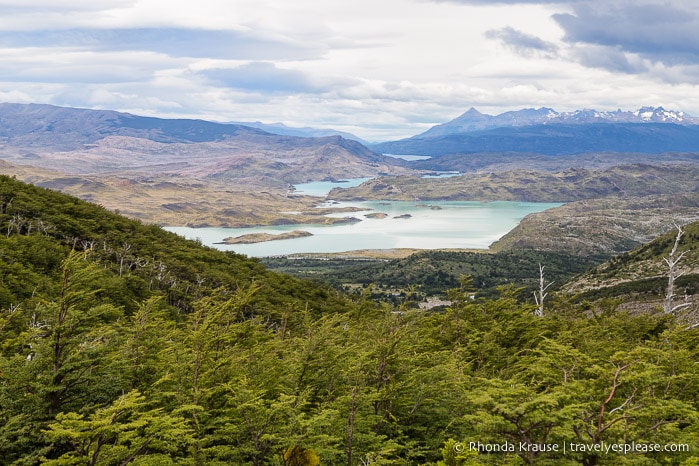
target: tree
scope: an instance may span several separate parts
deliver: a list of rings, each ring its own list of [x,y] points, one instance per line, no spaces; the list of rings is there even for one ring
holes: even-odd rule
[[[165,460],[171,464],[173,459],[188,457],[187,447],[192,443],[192,433],[183,417],[164,412],[161,408],[149,409],[144,396],[135,390],[116,399],[111,405],[97,410],[87,417],[73,412],[57,414],[55,422],[51,423],[45,433],[50,442],[61,445],[63,450],[68,450],[56,459],[43,458],[42,464],[55,465],[83,464],[91,466],[101,464],[114,464],[125,465],[139,458],[143,464],[161,464]]]
[[[674,305],[675,287],[675,280],[683,275],[685,273],[678,270],[677,265],[684,256],[687,251],[683,251],[679,254],[677,254],[677,250],[682,237],[684,235],[684,231],[681,226],[675,225],[677,232],[673,246],[668,256],[664,260],[668,267],[668,282],[665,300],[663,308],[666,314],[671,314],[686,307],[690,306],[690,303],[685,303]]]
[[[311,449],[306,449],[296,446],[292,446],[283,451],[281,455],[285,466],[316,466],[320,465],[320,459],[316,453]]]
[[[544,301],[548,294],[547,289],[554,283],[552,282],[547,283],[549,284],[545,284],[544,271],[544,266],[539,263],[539,290],[534,293],[535,301],[538,307],[535,311],[535,315],[542,317],[544,314]]]
[[[145,392],[157,382],[168,370],[163,363],[161,353],[168,348],[170,340],[175,333],[175,322],[168,318],[168,309],[164,306],[162,296],[154,296],[140,303],[135,313],[122,321],[125,322],[117,328],[123,336],[123,343],[121,347],[121,353],[123,377],[128,378],[130,389],[138,389]]]
[[[0,430],[0,447],[3,460],[13,461],[21,457],[27,464],[36,462],[38,454],[62,454],[58,451],[49,452],[40,430],[58,414],[66,410],[81,410],[87,412],[114,399],[123,387],[119,365],[112,356],[119,346],[120,337],[113,324],[124,314],[102,296],[100,287],[110,273],[92,263],[89,256],[73,251],[61,263],[53,283],[46,276],[42,292],[38,296],[24,300],[22,304],[14,306],[0,317],[0,336],[2,355],[0,359],[0,422],[3,426]]]
[[[82,253],[72,251],[62,264],[58,299],[42,303],[38,306],[30,333],[30,341],[35,350],[30,356],[37,371],[36,387],[38,393],[43,393],[47,406],[47,414],[52,417],[59,413],[67,403],[83,406],[87,403],[94,401],[86,392],[97,394],[96,385],[103,385],[106,381],[98,382],[95,377],[99,374],[100,366],[109,362],[102,356],[119,340],[113,328],[101,325],[119,319],[122,315],[121,311],[108,303],[101,303],[98,297],[102,271]],[[110,383],[112,392],[120,389],[114,378]]]

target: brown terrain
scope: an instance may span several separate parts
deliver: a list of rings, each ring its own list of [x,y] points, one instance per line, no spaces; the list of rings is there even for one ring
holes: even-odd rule
[[[323,199],[295,194],[292,185],[309,181],[363,177],[376,177],[357,188],[333,190],[331,197],[338,200],[408,200],[427,203],[431,200],[501,200],[568,203],[567,205],[525,218],[519,226],[494,245],[494,249],[527,248],[567,251],[582,254],[624,252],[666,231],[669,224],[694,220],[699,214],[699,166],[687,153],[653,156],[659,163],[650,165],[648,155],[640,158],[644,163],[631,163],[631,156],[603,156],[604,160],[616,160],[618,165],[607,166],[591,155],[584,157],[586,168],[565,166],[583,160],[579,157],[545,157],[556,161],[555,170],[533,169],[531,163],[518,167],[511,164],[504,170],[476,170],[450,178],[424,179],[404,161],[376,154],[357,142],[337,136],[310,138],[274,135],[249,127],[192,120],[163,120],[113,112],[63,108],[44,105],[0,104],[0,172],[40,186],[59,190],[148,223],[173,226],[222,226],[226,227],[359,221],[351,216],[353,209],[317,208]],[[334,219],[325,214],[346,211],[346,218]]]
[[[62,108],[44,105],[0,104],[0,172],[37,185],[65,192],[149,223],[176,226],[225,226],[232,227],[300,223],[324,223],[342,221],[322,216],[337,210],[313,208],[323,199],[293,194],[293,184],[330,178],[338,179],[410,173],[403,161],[375,154],[359,143],[336,136],[313,138],[274,135],[240,125],[226,125],[194,120],[162,120],[112,112]]]

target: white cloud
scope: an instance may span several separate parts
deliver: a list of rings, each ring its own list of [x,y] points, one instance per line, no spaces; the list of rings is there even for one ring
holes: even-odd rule
[[[409,136],[454,117],[473,106],[491,114],[526,107],[550,106],[559,110],[635,108],[644,104],[661,105],[699,115],[698,65],[688,59],[696,49],[696,41],[683,47],[674,35],[656,39],[642,31],[634,35],[634,26],[650,26],[657,32],[680,23],[680,31],[697,23],[692,13],[681,23],[675,11],[693,11],[691,0],[675,0],[671,5],[663,0],[590,0],[604,9],[584,9],[589,2],[561,1],[405,0],[326,2],[319,0],[202,0],[176,3],[164,0],[0,0],[3,12],[0,22],[0,100],[23,102],[32,101],[120,110],[159,116],[208,118],[220,121],[279,121],[292,126],[336,127],[372,140]],[[601,33],[614,12],[635,13],[623,20],[623,30]],[[653,17],[663,19],[662,24],[647,24]]]

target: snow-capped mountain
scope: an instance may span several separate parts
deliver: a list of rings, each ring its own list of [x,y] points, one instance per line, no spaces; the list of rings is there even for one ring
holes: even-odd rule
[[[682,125],[699,125],[699,118],[693,117],[680,111],[666,110],[662,107],[643,107],[636,111],[599,111],[592,109],[577,110],[570,112],[558,112],[551,108],[544,107],[537,109],[532,108],[506,112],[495,116],[484,114],[473,108],[453,120],[433,127],[427,131],[413,138],[428,138],[505,127],[516,127],[547,124],[583,124],[606,123],[670,123]]]
[[[601,111],[586,109],[569,112],[558,112],[549,107],[506,112],[493,116],[482,113],[473,108],[451,121],[434,127],[419,135],[397,141],[391,141],[368,146],[377,153],[421,155],[436,157],[449,154],[482,153],[522,153],[552,155],[575,154],[595,152],[644,153],[683,152],[699,153],[699,119],[681,112],[666,110],[661,107],[643,107],[636,111]]]
[[[699,118],[692,117],[680,111],[666,110],[662,107],[643,107],[638,110],[633,112],[618,110],[611,112],[606,111],[601,112],[594,110],[577,110],[573,112],[568,112],[560,113],[550,118],[549,122],[573,123],[671,123],[685,125],[690,125],[699,124]]]

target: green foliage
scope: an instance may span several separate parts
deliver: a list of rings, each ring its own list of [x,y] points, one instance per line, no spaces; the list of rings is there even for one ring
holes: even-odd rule
[[[467,450],[464,444],[451,438],[444,442],[444,447],[440,450],[443,459],[437,462],[437,466],[462,466],[468,464],[475,464],[472,460],[478,456],[477,452],[471,450]]]
[[[53,465],[88,464],[126,464],[137,459],[140,464],[152,464],[148,459],[168,458],[171,464],[187,455],[187,446],[192,443],[192,434],[185,421],[181,416],[164,413],[161,408],[147,409],[145,397],[135,390],[116,399],[110,406],[97,410],[86,419],[83,415],[71,412],[57,414],[55,422],[51,423],[45,432],[47,440],[55,444],[66,445],[66,452],[56,459],[42,458],[42,464]]]
[[[0,453],[3,464],[191,464],[195,465],[342,464],[465,464],[695,464],[699,442],[699,328],[690,329],[666,315],[633,315],[618,310],[619,300],[609,299],[594,308],[561,295],[551,297],[545,317],[534,316],[534,305],[521,302],[525,289],[502,285],[489,297],[476,294],[477,279],[462,278],[448,292],[452,304],[435,312],[414,310],[409,299],[394,305],[372,301],[370,287],[361,295],[344,296],[322,286],[265,271],[258,262],[208,249],[73,200],[0,178],[0,272]],[[622,454],[528,449],[493,453],[470,443],[520,445],[687,444],[696,450]],[[18,212],[35,221],[31,230],[21,218],[9,223]],[[52,225],[50,232],[37,227],[37,217]],[[62,218],[63,212],[84,217]]]
[[[425,251],[413,254],[407,258],[384,261],[333,259],[262,258],[262,262],[271,269],[295,275],[302,278],[321,279],[339,288],[355,285],[373,285],[373,298],[398,303],[400,299],[405,299],[404,290],[414,287],[414,299],[429,296],[445,296],[447,290],[459,286],[460,276],[471,276],[478,296],[496,298],[498,286],[509,284],[526,287],[529,292],[522,295],[529,297],[538,285],[537,281],[539,276],[538,263],[546,264],[547,279],[560,285],[567,279],[605,260],[608,256],[580,257],[560,253],[517,249],[493,253],[481,252]],[[401,293],[397,300],[396,293]]]
[[[579,294],[579,299],[596,300],[613,297],[620,297],[627,301],[648,302],[654,300],[656,304],[666,295],[668,280],[666,259],[674,244],[677,230],[668,225],[669,231],[652,241],[632,251],[614,257],[578,277],[575,284],[582,287],[585,291]],[[694,222],[683,226],[684,234],[678,246],[678,253],[683,254],[682,259],[678,264],[679,275],[674,284],[678,295],[692,296],[698,292],[699,275],[695,272],[699,264],[699,256],[697,252],[699,244],[699,222]]]
[[[282,452],[282,457],[285,466],[316,466],[320,464],[320,459],[316,453],[311,449],[304,449],[298,446],[294,446],[288,448]]]
[[[279,307],[289,304],[303,306],[312,302],[328,310],[340,310],[344,305],[341,298],[327,287],[269,272],[258,261],[231,253],[224,253],[184,239],[153,225],[148,226],[109,212],[103,208],[62,194],[21,183],[0,175],[0,289],[0,307],[6,307],[28,298],[44,294],[50,297],[54,293],[60,264],[70,250],[89,251],[92,259],[107,268],[101,287],[112,303],[123,308],[127,314],[136,311],[139,302],[154,295],[165,297],[167,303],[182,312],[190,312],[192,303],[204,293],[223,286],[234,288],[247,286],[254,281],[262,288],[245,310],[246,314],[279,317],[273,315]]]

